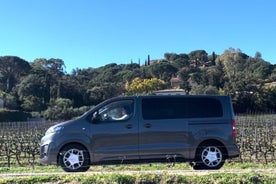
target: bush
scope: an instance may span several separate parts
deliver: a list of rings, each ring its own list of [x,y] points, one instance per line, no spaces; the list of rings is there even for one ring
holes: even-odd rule
[[[30,115],[32,114],[21,111],[15,110],[10,110],[2,109],[4,110],[0,110],[0,122],[11,122],[26,121],[32,116]]]

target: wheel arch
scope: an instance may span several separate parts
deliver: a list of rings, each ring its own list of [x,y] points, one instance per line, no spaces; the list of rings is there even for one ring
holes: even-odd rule
[[[225,155],[225,158],[228,158],[228,152],[225,145],[224,145],[222,141],[215,139],[206,139],[208,140],[204,140],[199,143],[196,147],[196,149],[194,153],[194,159],[196,156],[197,153],[198,155],[199,148],[204,145],[212,145],[216,146],[221,147],[221,148]]]

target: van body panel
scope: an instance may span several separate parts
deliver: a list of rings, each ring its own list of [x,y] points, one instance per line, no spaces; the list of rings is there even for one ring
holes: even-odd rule
[[[138,148],[138,125],[135,120],[130,120],[125,122],[112,122],[107,125],[105,124],[92,124],[91,133],[91,148],[94,153],[94,161],[109,160],[118,159],[122,158],[127,159],[139,159]],[[127,128],[130,127],[132,128]]]
[[[182,125],[187,123],[177,120],[170,121],[164,120],[149,120],[145,121],[141,121],[141,125],[139,133],[139,142],[140,158],[145,159],[151,155],[160,155],[160,157],[166,158],[167,155],[174,154],[180,154],[183,156],[185,155],[184,151],[188,148],[188,135],[186,126]]]
[[[59,151],[66,145],[69,144],[74,143],[78,143],[84,145],[88,150],[91,154],[90,155],[91,159],[93,156],[92,151],[93,150],[89,149],[91,144],[90,133],[90,124],[86,122],[82,119],[80,119],[73,121],[69,121],[55,125],[57,126],[61,126],[63,127],[62,132],[58,132],[54,134],[49,134],[45,136],[41,139],[41,150],[43,150],[46,146],[47,148],[47,157],[43,159],[47,162],[54,163],[52,164],[57,164],[57,158],[60,153]],[[42,161],[43,164],[45,161]]]
[[[136,97],[126,97],[122,98],[120,97],[108,100],[96,107],[92,112],[92,113],[88,114],[87,120],[91,125],[91,149],[94,155],[93,161],[96,162],[106,161],[113,160],[130,160],[139,158],[138,147],[138,126],[136,108],[135,106],[136,102]],[[109,104],[120,102],[123,100],[129,100],[133,101],[134,107],[133,105],[133,110],[132,115],[129,119],[120,121],[109,121],[97,123],[93,123],[91,120],[91,115],[96,111]]]

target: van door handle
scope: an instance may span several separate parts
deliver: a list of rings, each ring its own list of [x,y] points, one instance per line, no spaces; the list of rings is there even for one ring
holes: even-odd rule
[[[149,128],[153,125],[149,123],[147,123],[143,125],[145,126],[143,127]]]
[[[132,127],[132,125],[131,124],[127,124],[125,127],[128,129],[131,129]]]

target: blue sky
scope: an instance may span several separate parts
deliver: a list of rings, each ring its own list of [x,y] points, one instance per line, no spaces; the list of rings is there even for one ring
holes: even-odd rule
[[[30,62],[37,58],[59,58],[65,62],[67,72],[69,73],[76,68],[96,68],[111,63],[122,64],[139,61],[144,62],[149,54],[152,60],[164,58],[164,53],[188,53],[195,50],[205,50],[210,55],[213,51],[219,55],[229,48],[239,48],[243,52],[253,57],[257,51],[261,53],[263,59],[276,65],[276,0],[270,0],[142,0],[0,0],[0,56],[11,55],[20,57]]]

